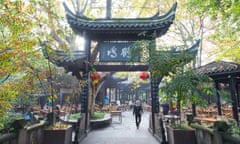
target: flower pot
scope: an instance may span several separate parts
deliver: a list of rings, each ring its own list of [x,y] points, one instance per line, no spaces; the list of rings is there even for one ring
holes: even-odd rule
[[[178,129],[174,129],[168,126],[167,127],[167,132],[168,144],[187,144],[185,143],[192,144],[196,144],[196,139],[195,132],[194,130]]]
[[[69,126],[69,127],[61,129],[44,129],[44,142],[42,143],[47,144],[71,144],[72,142],[72,126]]]

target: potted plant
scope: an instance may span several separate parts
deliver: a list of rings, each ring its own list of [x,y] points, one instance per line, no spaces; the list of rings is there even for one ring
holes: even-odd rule
[[[55,144],[70,144],[72,141],[72,125],[64,124],[60,123],[56,123],[55,125],[50,126],[45,129],[44,130],[43,136],[44,140],[43,139],[44,143]]]
[[[177,110],[176,114],[180,117],[180,121],[179,123],[175,123],[167,126],[167,132],[169,144],[180,144],[184,143],[188,140],[188,143],[195,144],[196,142],[195,134],[194,130],[185,124],[182,123],[181,118],[182,114],[180,113],[182,112],[181,108],[192,103],[193,104],[201,103],[201,104],[205,103],[203,99],[201,99],[199,93],[199,89],[204,88],[200,85],[202,84],[207,80],[208,83],[208,79],[204,76],[197,75],[192,69],[185,70],[181,69],[182,70],[178,71],[174,74],[170,75],[169,81],[165,83],[165,86],[161,88],[162,92],[165,93],[165,97],[171,102],[169,103],[175,103],[176,105]],[[188,117],[189,123],[190,123],[193,118],[192,115]]]
[[[216,121],[213,126],[214,131],[220,134],[220,135],[222,139],[222,143],[227,143],[236,144],[240,143],[240,130],[239,126],[238,126],[236,121],[234,120],[226,121],[222,120],[220,121]]]
[[[56,96],[50,96],[50,100],[52,104],[52,110],[47,115],[47,121],[48,125],[47,126],[43,131],[43,141],[44,143],[55,144],[68,144],[72,142],[72,126],[71,124],[67,124],[62,122],[61,121],[57,122],[56,121],[57,114],[54,108],[54,104],[56,99]]]
[[[50,84],[49,87],[50,95],[48,98],[49,103],[51,104],[52,108],[50,108],[50,112],[47,115],[47,120],[48,124],[46,128],[43,131],[43,142],[48,144],[67,144],[72,143],[72,125],[67,124],[60,122],[56,122],[56,114],[55,103],[58,97],[57,96],[55,93],[55,90],[53,86],[53,74],[50,62],[47,48],[45,48],[48,62],[49,77],[48,78]]]
[[[189,126],[190,125],[185,124],[177,125],[179,124],[175,124],[167,126],[167,133],[168,143],[171,144],[186,144],[187,141],[187,143],[196,144],[196,138],[194,129]]]
[[[201,143],[218,144],[239,144],[240,142],[240,129],[235,120],[227,120],[229,121],[222,120],[218,120],[220,121],[216,121],[213,126],[204,125],[196,124],[197,123],[193,124],[190,125],[196,129],[197,140],[197,143]]]
[[[43,131],[43,141],[44,143],[55,144],[67,144],[72,143],[72,126],[71,124],[67,124],[60,121],[56,122],[57,113],[54,106],[57,98],[57,96],[52,93],[50,97],[48,98],[51,103],[52,107],[52,108],[48,114],[47,115],[47,125],[45,129]]]

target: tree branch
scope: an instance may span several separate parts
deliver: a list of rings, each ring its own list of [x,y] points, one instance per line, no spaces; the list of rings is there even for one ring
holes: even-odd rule
[[[11,75],[12,74],[8,74],[1,82],[0,80],[0,84],[3,84],[7,79],[8,81],[8,79]]]

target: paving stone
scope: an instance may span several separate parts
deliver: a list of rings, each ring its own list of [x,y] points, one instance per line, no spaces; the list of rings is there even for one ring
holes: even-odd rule
[[[122,123],[119,122],[117,117],[113,119],[112,124],[105,128],[98,129],[94,130],[89,133],[88,133],[87,137],[83,139],[80,143],[83,144],[159,144],[159,143],[153,135],[148,131],[149,125],[149,113],[145,112],[142,117],[142,121],[139,129],[136,128],[134,116],[133,117],[132,111],[125,111],[124,113],[123,111],[123,116]]]

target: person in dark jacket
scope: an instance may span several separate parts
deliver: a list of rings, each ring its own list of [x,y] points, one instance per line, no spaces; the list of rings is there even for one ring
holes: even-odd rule
[[[143,110],[139,100],[137,100],[135,105],[133,109],[133,115],[135,115],[135,118],[137,129],[139,129],[139,126],[141,122],[141,116],[143,112]]]
[[[164,115],[168,115],[169,109],[169,104],[168,103],[164,103],[160,105],[163,107],[163,113]]]

